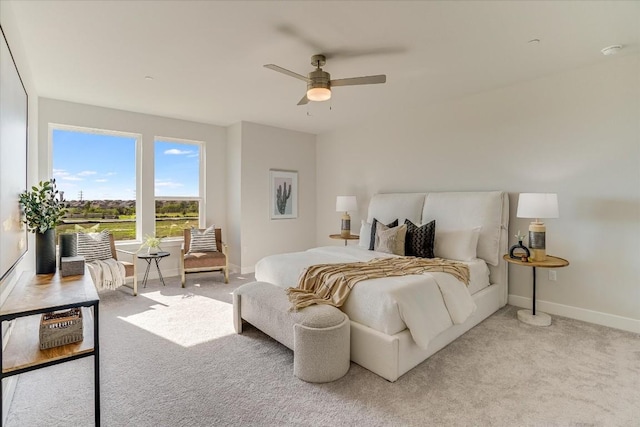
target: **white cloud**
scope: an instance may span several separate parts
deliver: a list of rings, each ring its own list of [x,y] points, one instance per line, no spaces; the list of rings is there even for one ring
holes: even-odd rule
[[[171,155],[179,155],[190,154],[193,152],[190,150],[184,150],[174,149],[164,150],[164,154]]]
[[[94,171],[90,171],[88,170],[86,171],[82,171],[77,174],[79,176],[85,176],[94,175],[98,172]]]
[[[108,182],[108,180],[106,179],[96,179],[95,182],[101,183]]]
[[[63,180],[68,181],[83,181],[83,179],[79,177],[70,175],[66,175],[59,177]]]
[[[155,183],[155,187],[158,188],[176,188],[185,186],[181,183],[172,181],[156,181]]]

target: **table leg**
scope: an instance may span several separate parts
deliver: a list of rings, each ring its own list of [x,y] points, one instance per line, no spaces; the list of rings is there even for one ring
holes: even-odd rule
[[[534,267],[532,268],[533,272],[533,294],[532,309],[532,313],[535,317],[536,313],[536,267]]]
[[[347,246],[347,241],[345,238],[344,245]]]
[[[143,279],[143,288],[146,288],[147,281],[151,264],[151,259],[146,259],[147,263],[147,265]]]
[[[160,258],[156,258],[155,261],[157,269],[158,274],[161,282],[162,282],[163,286],[166,286],[160,269],[159,266],[159,261],[162,259]]]
[[[95,401],[94,405],[95,417],[95,425],[100,426],[100,389],[100,375],[99,352],[99,311],[98,302],[93,306],[94,324],[94,376],[94,397]]]

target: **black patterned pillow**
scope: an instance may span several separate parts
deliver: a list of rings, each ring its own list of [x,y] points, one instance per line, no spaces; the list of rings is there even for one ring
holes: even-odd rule
[[[371,239],[370,241],[369,250],[374,250],[375,244],[376,230],[376,226],[378,221],[375,217],[372,222],[371,231]],[[387,227],[392,228],[398,226],[398,219],[397,219],[392,222],[388,224],[387,223]]]
[[[408,256],[413,256],[425,258],[434,258],[435,220],[432,221],[419,227],[414,224],[408,219],[406,219],[407,231],[405,241],[405,254]]]
[[[103,260],[113,258],[111,250],[110,234],[110,230],[104,230],[99,233],[89,233],[77,232],[77,256],[84,256],[86,262],[90,262],[96,260]]]
[[[202,231],[193,227],[191,229],[190,238],[191,238],[189,250],[189,253],[200,252],[214,252],[218,250],[216,242],[215,225],[213,225]]]

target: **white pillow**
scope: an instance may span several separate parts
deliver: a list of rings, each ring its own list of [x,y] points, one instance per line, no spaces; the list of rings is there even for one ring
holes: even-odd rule
[[[406,224],[390,228],[379,222],[376,225],[376,233],[374,249],[375,251],[404,256],[405,254],[405,244],[407,227]]]
[[[477,258],[477,245],[481,227],[476,227],[472,229],[454,230],[436,230],[435,239],[434,253],[436,257],[455,260],[465,261],[469,261]]]
[[[358,246],[362,247],[368,250],[370,246],[371,234],[371,230],[372,224],[368,223],[361,219],[361,226],[359,236],[359,241]]]

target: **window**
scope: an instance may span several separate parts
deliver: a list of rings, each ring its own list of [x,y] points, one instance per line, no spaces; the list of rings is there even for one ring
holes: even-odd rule
[[[55,125],[51,125],[52,167],[57,186],[71,206],[61,225],[57,227],[57,232],[89,229],[99,231],[105,229],[110,229],[116,240],[136,240],[136,152],[139,135],[110,131]]]
[[[156,237],[182,237],[184,228],[199,227],[204,209],[202,162],[203,158],[202,151],[203,143],[193,141],[177,140],[166,138],[155,138],[155,183]]]

